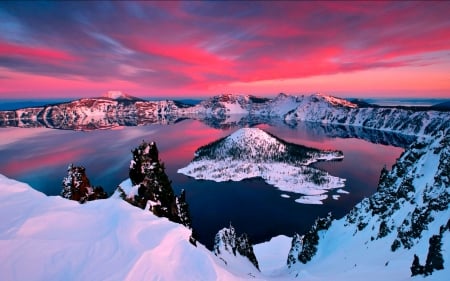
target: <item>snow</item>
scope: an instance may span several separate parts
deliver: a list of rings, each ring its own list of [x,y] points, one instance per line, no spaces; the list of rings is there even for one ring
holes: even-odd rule
[[[349,194],[349,192],[343,189],[339,189],[335,192],[342,194]]]
[[[286,268],[286,262],[287,258],[291,245],[292,238],[283,235],[279,235],[272,238],[270,241],[254,245],[254,252],[258,260],[259,266],[262,273],[269,276],[275,276],[283,272]]]
[[[357,105],[346,100],[330,96],[321,94],[317,94],[315,95],[322,98],[334,106],[343,106],[351,108],[356,108],[357,106]]]
[[[178,170],[178,172],[197,179],[210,180],[218,182],[231,181],[240,181],[251,178],[262,178],[267,183],[283,191],[298,193],[311,196],[295,201],[299,203],[308,203],[320,201],[327,197],[322,195],[329,190],[345,186],[345,179],[332,176],[325,172],[306,166],[317,161],[339,159],[344,157],[333,151],[315,152],[309,152],[309,158],[303,159],[301,165],[281,162],[283,160],[272,160],[271,158],[277,159],[281,153],[287,153],[287,145],[259,128],[241,128],[216,144],[214,155],[208,155],[195,159],[185,167]],[[237,159],[229,155],[236,150],[241,152]],[[196,156],[201,155],[198,151]]]
[[[235,262],[233,268],[228,268],[215,256],[198,242],[196,248],[188,242],[191,231],[164,218],[158,218],[151,213],[132,206],[121,199],[113,198],[89,202],[82,205],[77,202],[64,199],[58,196],[48,197],[25,184],[12,180],[0,175],[0,248],[0,271],[2,280],[180,280],[243,280],[249,278],[250,274],[257,276],[256,280],[266,280],[252,267]]]
[[[301,200],[295,200],[299,203],[309,203],[313,201],[322,200],[326,199],[326,195],[321,195],[329,190],[345,186],[345,180],[311,168],[303,166],[298,167],[283,163],[250,163],[247,161],[240,161],[227,159],[225,160],[205,160],[193,161],[187,166],[178,170],[178,172],[197,179],[210,180],[218,182],[229,181],[241,181],[245,179],[260,177],[267,183],[276,187],[280,190],[308,195],[310,196]],[[312,170],[318,173],[323,173],[322,176],[327,183],[317,184],[309,178],[306,171]]]
[[[276,116],[284,116],[287,122],[299,120],[368,128],[422,137],[421,140],[429,141],[423,155],[406,170],[407,175],[413,176],[414,201],[398,200],[400,208],[385,218],[392,231],[382,238],[377,237],[382,218],[364,209],[370,200],[363,200],[358,206],[356,217],[368,225],[359,231],[357,224],[348,222],[345,217],[332,223],[328,230],[319,232],[319,243],[316,255],[305,265],[297,263],[290,269],[284,268],[282,262],[286,260],[287,238],[274,238],[269,242],[254,246],[262,271],[258,272],[242,257],[226,257],[227,263],[215,256],[199,243],[197,249],[188,242],[190,231],[163,218],[157,218],[149,212],[134,207],[120,199],[117,192],[112,198],[90,202],[83,205],[57,197],[48,197],[23,184],[0,175],[0,270],[2,280],[265,280],[287,280],[298,276],[298,280],[424,280],[422,276],[411,278],[410,268],[413,255],[417,253],[423,265],[428,251],[428,241],[450,217],[450,209],[429,212],[432,220],[423,231],[420,238],[415,238],[411,249],[400,248],[395,252],[390,249],[404,220],[409,220],[414,209],[422,206],[425,192],[430,197],[441,196],[448,187],[445,176],[437,170],[442,156],[433,151],[441,146],[439,140],[448,134],[449,112],[422,111],[417,112],[401,109],[373,108],[358,108],[344,100],[322,95],[298,98],[281,95],[277,99],[262,104],[247,112],[241,104],[234,102],[222,104],[227,112]],[[259,177],[285,191],[304,194],[295,201],[306,204],[321,204],[328,196],[328,190],[343,187],[344,180],[327,175],[328,187],[310,185],[300,172],[307,167],[287,166],[283,163],[253,163],[223,159],[215,162],[194,162],[181,170],[195,177],[220,181]],[[82,128],[93,124],[100,128],[110,128],[118,125],[104,118],[115,114],[152,117],[160,110],[162,115],[171,115],[210,111],[200,109],[201,105],[192,109],[177,109],[168,102],[139,102],[124,111],[117,110],[117,101],[101,99],[85,99],[76,102],[42,108],[19,110],[18,126],[30,126],[20,118],[35,120],[38,113],[45,117],[38,125],[52,127],[45,119],[60,120],[70,128]],[[450,264],[450,235],[447,230],[442,237],[442,245],[445,269],[433,272],[426,280],[448,280]],[[136,190],[128,179],[120,185],[128,194],[133,194]],[[443,179],[444,185],[434,185],[436,179]],[[336,194],[347,194],[345,190],[337,189]],[[396,179],[392,186],[398,186],[402,179]],[[120,94],[112,92],[111,99]],[[93,107],[84,104],[93,101]],[[340,195],[331,195],[334,200]],[[277,108],[270,108],[277,103]]]
[[[121,91],[113,90],[111,90],[106,93],[105,93],[104,97],[106,97],[112,99],[118,99],[125,96]]]
[[[328,197],[328,195],[324,194],[319,194],[317,195],[313,195],[303,196],[295,200],[295,202],[305,204],[311,204],[322,205],[323,203],[322,201],[327,199]]]
[[[222,102],[221,103],[224,107],[226,110],[227,114],[236,114],[240,115],[244,114],[248,114],[248,111],[242,108],[240,104],[236,102],[237,103]]]
[[[333,223],[329,230],[319,232],[320,246],[316,255],[310,263],[287,269],[285,264],[290,245],[290,238],[283,236],[273,237],[271,241],[255,245],[254,250],[262,272],[255,270],[248,260],[240,256],[234,257],[231,253],[222,260],[197,242],[197,248],[188,242],[190,231],[182,226],[157,217],[151,213],[132,206],[122,200],[115,198],[93,201],[82,205],[74,201],[69,201],[58,196],[48,197],[25,184],[0,176],[0,248],[0,269],[2,280],[208,280],[337,280],[374,280],[410,280],[411,251],[402,248],[393,253],[390,249],[393,233],[382,239],[370,240],[371,231],[360,231],[355,234],[352,226],[345,226],[343,219]],[[425,280],[448,280],[450,253],[444,250],[445,270],[436,271]],[[427,233],[412,250],[420,255],[422,263],[428,246],[428,239],[431,233]],[[429,226],[431,230],[450,217],[448,209]],[[450,234],[443,235],[443,250],[450,242]],[[424,280],[420,276],[412,279]]]
[[[450,217],[450,211],[449,207],[439,210],[435,208],[429,212],[431,218],[421,232],[419,238],[411,237],[412,243],[410,249],[401,246],[395,251],[391,250],[392,242],[398,238],[398,231],[404,228],[409,229],[411,225],[411,214],[416,210],[427,206],[423,201],[424,195],[446,197],[445,188],[435,183],[436,175],[448,172],[440,170],[440,160],[443,156],[448,158],[448,147],[442,147],[441,138],[430,140],[424,139],[426,145],[417,148],[413,145],[404,153],[399,161],[408,161],[408,167],[405,167],[404,177],[395,177],[395,183],[386,187],[393,191],[400,186],[404,179],[413,176],[414,193],[409,201],[401,198],[396,201],[399,207],[387,212],[392,212],[386,217],[382,214],[373,214],[371,210],[366,208],[370,206],[367,199],[358,204],[355,217],[368,224],[360,230],[357,223],[349,223],[345,217],[339,220],[333,221],[328,230],[319,232],[319,243],[317,252],[311,261],[304,265],[298,263],[291,268],[291,274],[300,276],[306,280],[410,280],[411,273],[410,268],[415,254],[419,257],[421,264],[425,263],[428,251],[430,237],[439,233],[440,226],[446,225]],[[427,276],[425,280],[448,280],[450,252],[447,251],[450,240],[450,232],[446,231],[443,235],[441,248],[444,261],[444,270],[438,270]],[[378,237],[381,221],[386,223],[390,230],[383,238]],[[412,279],[424,280],[422,275]],[[396,167],[390,173],[397,174]],[[441,149],[440,153],[436,153],[436,149]],[[404,225],[405,220],[410,222]]]

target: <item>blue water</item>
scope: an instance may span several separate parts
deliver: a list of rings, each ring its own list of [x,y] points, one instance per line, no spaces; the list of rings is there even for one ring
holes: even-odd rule
[[[193,219],[193,225],[197,232],[201,243],[211,248],[217,231],[232,222],[238,232],[246,232],[253,243],[266,241],[274,236],[282,234],[291,236],[296,232],[301,234],[308,230],[316,218],[325,216],[330,210],[337,218],[341,217],[365,197],[375,193],[380,171],[385,164],[389,169],[403,149],[387,145],[375,144],[362,139],[330,137],[313,126],[299,126],[295,128],[281,125],[273,126],[265,124],[257,126],[287,141],[324,149],[338,149],[344,152],[345,160],[338,162],[326,162],[315,165],[347,180],[345,189],[351,194],[342,194],[338,201],[328,198],[323,205],[305,205],[294,202],[300,194],[282,192],[259,179],[251,179],[239,182],[227,182],[217,183],[212,181],[196,180],[177,173],[178,169],[187,165],[192,159],[197,148],[234,132],[237,127],[224,130],[211,128],[199,121],[187,120],[171,125],[156,125],[137,127],[125,127],[113,130],[103,130],[87,132],[45,129],[0,128],[0,173],[12,178],[28,183],[36,189],[50,195],[58,195],[61,189],[61,182],[66,173],[67,166],[71,163],[85,166],[91,184],[103,186],[110,194],[120,182],[127,178],[132,148],[136,147],[142,140],[155,141],[160,151],[160,157],[164,163],[174,189],[177,194],[184,188],[187,192],[187,199]],[[282,198],[281,194],[289,194],[291,198]]]

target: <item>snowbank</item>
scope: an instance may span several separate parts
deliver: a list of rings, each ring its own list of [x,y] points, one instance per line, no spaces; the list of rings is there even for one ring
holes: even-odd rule
[[[0,248],[0,264],[1,280],[240,280],[248,278],[250,274],[260,279],[265,279],[254,269],[249,266],[236,266],[227,270],[221,261],[203,246],[199,244],[195,247],[189,243],[190,230],[179,225],[132,206],[122,200],[115,198],[94,201],[81,205],[77,202],[64,199],[58,196],[48,197],[25,184],[12,180],[0,175]]]

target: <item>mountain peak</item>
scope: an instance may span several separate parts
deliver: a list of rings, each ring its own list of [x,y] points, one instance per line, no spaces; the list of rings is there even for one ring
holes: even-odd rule
[[[317,99],[325,101],[334,106],[343,107],[355,108],[358,107],[356,104],[341,98],[336,97],[320,93],[316,93],[311,96],[313,98],[317,98]]]
[[[249,139],[253,139],[257,137],[266,141],[274,143],[276,142],[276,139],[264,131],[258,128],[241,128],[232,134],[226,139],[228,139],[236,141],[245,141]]]
[[[109,90],[111,91],[107,91],[103,96],[103,97],[108,98],[114,100],[138,100],[138,98],[131,96],[126,94],[121,91],[117,90]]]

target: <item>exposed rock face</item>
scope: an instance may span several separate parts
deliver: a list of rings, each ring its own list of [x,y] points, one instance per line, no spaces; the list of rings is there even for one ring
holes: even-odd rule
[[[300,234],[295,233],[292,239],[291,246],[288,256],[287,260],[287,264],[289,268],[299,261],[299,255],[302,250],[302,242],[303,236],[298,235]]]
[[[143,142],[140,146],[132,151],[133,155],[133,160],[131,161],[129,175],[133,185],[139,185],[138,192],[134,199],[135,204],[141,208],[145,208],[148,202],[150,205],[150,210],[156,215],[166,217],[174,221],[178,221],[178,213],[175,196],[169,179],[165,172],[164,164],[160,162],[158,150],[154,142],[149,143]]]
[[[179,197],[175,196],[171,183],[165,171],[164,165],[159,159],[159,153],[155,142],[146,143],[144,140],[141,145],[132,150],[133,158],[130,165],[129,176],[132,183],[138,191],[133,194],[123,194],[123,198],[129,202],[141,208],[148,208],[156,215],[162,217],[166,217],[170,220],[184,225],[189,228],[193,228],[189,212],[189,208],[184,189]]]
[[[319,241],[319,233],[324,230],[326,230],[330,227],[332,219],[331,213],[330,212],[326,218],[317,218],[315,222],[311,228],[306,234],[302,236],[295,234],[292,240],[291,248],[288,256],[287,263],[288,267],[292,266],[299,261],[304,264],[311,260],[314,255],[316,254]]]
[[[223,253],[226,252],[235,256],[239,254],[240,255],[247,258],[255,267],[259,270],[258,262],[254,253],[252,244],[249,242],[248,237],[246,233],[244,233],[239,236],[238,237],[234,228],[230,223],[229,228],[223,228],[216,234],[215,239],[214,247],[213,251],[216,256],[219,256],[226,261],[226,257],[225,259]]]
[[[80,166],[74,166],[71,163],[68,168],[68,172],[67,176],[63,180],[63,188],[61,192],[61,196],[67,199],[78,201],[81,203],[98,199],[104,199],[108,197],[106,192],[104,191],[102,187],[92,187],[88,178],[87,179],[85,168]]]

